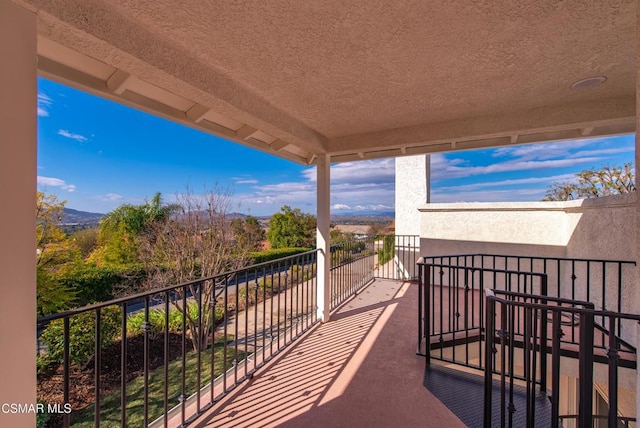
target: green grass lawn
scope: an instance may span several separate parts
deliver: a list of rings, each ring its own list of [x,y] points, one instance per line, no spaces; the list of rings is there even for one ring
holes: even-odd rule
[[[144,398],[144,377],[140,376],[127,385],[127,427],[143,427]],[[149,423],[162,415],[164,411],[164,365],[149,373]],[[119,390],[102,397],[100,417],[102,427],[121,427],[121,411],[120,404],[121,394]],[[178,398],[181,394],[182,364],[183,359],[179,358],[169,363],[168,380],[169,409],[179,404]],[[192,351],[187,354],[185,383],[186,387],[186,398],[195,393],[197,389],[197,353]],[[75,427],[94,427],[94,406],[89,406],[84,409],[71,413],[71,425]],[[201,352],[201,387],[211,380],[211,349]],[[215,343],[214,360],[215,378],[223,372],[223,339]],[[229,369],[235,356],[234,348],[228,347],[227,352],[227,369]],[[238,360],[241,361],[244,357],[244,353],[238,350]]]

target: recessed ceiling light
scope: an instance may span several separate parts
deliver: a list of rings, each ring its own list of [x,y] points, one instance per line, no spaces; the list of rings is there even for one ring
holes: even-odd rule
[[[572,89],[584,89],[597,87],[603,84],[607,79],[605,76],[594,76],[577,81],[571,84],[570,87]]]

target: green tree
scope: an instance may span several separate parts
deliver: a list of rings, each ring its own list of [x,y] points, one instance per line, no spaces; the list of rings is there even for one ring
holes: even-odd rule
[[[577,199],[597,197],[628,193],[636,190],[634,168],[632,163],[625,163],[622,167],[605,165],[598,169],[589,169],[576,174],[574,180],[565,182],[555,182],[550,185],[543,200],[546,201],[564,201]]]
[[[289,205],[284,205],[279,212],[274,214],[271,218],[267,237],[272,248],[301,247],[313,247],[316,236],[316,220],[315,216],[302,212],[299,208],[293,209]]]
[[[224,192],[215,189],[203,195],[196,195],[189,192],[178,196],[179,215],[173,216],[167,221],[158,221],[150,223],[149,227],[140,237],[140,253],[147,277],[142,286],[148,290],[164,286],[189,283],[183,288],[176,288],[175,293],[177,298],[170,301],[179,311],[183,311],[184,297],[201,295],[202,311],[201,319],[188,311],[186,321],[193,343],[194,349],[206,349],[210,337],[209,333],[215,322],[210,315],[218,309],[215,294],[216,287],[222,283],[214,283],[214,277],[225,272],[233,271],[246,265],[251,249],[249,243],[236,240],[228,214],[232,198]],[[204,281],[192,282],[199,279]]]
[[[103,264],[113,266],[133,266],[140,263],[137,238],[149,230],[150,226],[154,223],[167,221],[173,212],[179,208],[174,204],[163,204],[161,193],[156,193],[151,200],[139,205],[124,204],[107,214],[100,222],[99,240],[100,248],[92,255],[92,259]]]
[[[73,244],[80,252],[83,259],[87,258],[98,246],[99,229],[94,227],[94,228],[83,229],[75,232],[69,237]]]
[[[248,247],[254,250],[259,249],[261,242],[265,240],[265,231],[261,226],[257,218],[252,216],[248,216],[244,218],[236,218],[231,221],[231,227],[237,243],[242,247]]]
[[[61,220],[64,207],[66,201],[59,201],[55,195],[37,192],[36,197],[36,269],[37,291],[37,310],[40,315],[50,314],[71,307],[75,301],[76,297],[73,288],[59,283],[56,278],[56,274],[59,269],[75,260],[78,255],[65,239],[65,235],[58,225]]]

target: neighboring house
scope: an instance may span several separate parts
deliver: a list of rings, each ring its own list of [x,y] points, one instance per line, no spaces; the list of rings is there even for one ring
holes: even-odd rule
[[[332,230],[337,230],[344,234],[353,234],[354,239],[364,239],[375,235],[375,230],[373,226],[369,225],[335,225]]]

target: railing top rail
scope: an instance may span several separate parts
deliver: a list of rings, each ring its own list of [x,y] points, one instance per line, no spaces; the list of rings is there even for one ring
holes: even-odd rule
[[[517,297],[526,298],[533,298],[550,302],[563,303],[575,305],[579,305],[583,306],[587,308],[594,309],[595,305],[591,302],[582,300],[564,298],[542,295],[538,295],[513,291],[502,290],[492,289],[488,289],[484,292],[492,292],[492,295],[501,295]]]
[[[598,310],[589,308],[585,308],[561,306],[556,306],[540,303],[518,301],[516,300],[509,300],[498,296],[495,294],[504,294],[508,295],[512,293],[495,290],[487,289],[485,291],[487,299],[502,303],[507,305],[511,305],[526,308],[552,311],[553,312],[566,312],[580,314],[589,314],[595,316],[612,317],[640,321],[640,315],[635,314],[615,312],[606,310]],[[530,295],[525,294],[524,296],[541,300],[552,300],[546,296],[535,295],[529,294]],[[516,295],[521,293],[514,293]]]
[[[418,263],[419,264],[424,264],[423,260],[429,259],[452,258],[472,257],[476,256],[510,258],[516,258],[534,260],[567,261],[585,262],[608,263],[619,263],[624,264],[637,265],[637,261],[627,260],[601,259],[573,258],[559,257],[535,256],[513,255],[485,253],[469,253],[467,254],[456,254],[438,255],[422,256]]]
[[[320,249],[315,249],[285,257],[252,265],[211,276],[197,279],[179,284],[167,286],[139,293],[81,307],[37,318],[37,324],[46,323],[58,319],[86,312],[141,299],[155,295],[169,292],[207,281],[223,278],[228,278],[239,273],[277,264],[287,260],[299,258],[306,255],[317,253]]]
[[[449,264],[443,263],[417,263],[420,265],[433,267],[448,268],[452,268],[464,270],[467,270],[471,272],[479,271],[482,272],[497,273],[501,273],[515,275],[531,276],[547,278],[547,274],[540,272],[532,272],[512,270],[485,268],[469,266],[453,266]]]

